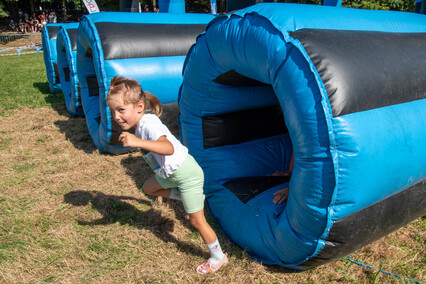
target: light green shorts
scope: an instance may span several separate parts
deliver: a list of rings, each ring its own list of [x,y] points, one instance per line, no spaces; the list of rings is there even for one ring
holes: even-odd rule
[[[203,188],[204,182],[204,174],[202,169],[191,155],[188,154],[188,156],[179,168],[172,174],[166,179],[162,178],[155,174],[156,179],[161,186],[166,189],[171,188],[178,188],[180,192],[182,200],[183,205],[187,213],[194,213],[199,211],[204,208]]]

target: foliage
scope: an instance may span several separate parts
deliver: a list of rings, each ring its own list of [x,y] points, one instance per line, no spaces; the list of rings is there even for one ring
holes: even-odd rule
[[[410,12],[414,11],[414,7],[415,3],[414,0],[342,0],[342,7],[349,7],[362,9],[377,10],[384,10],[405,11]]]

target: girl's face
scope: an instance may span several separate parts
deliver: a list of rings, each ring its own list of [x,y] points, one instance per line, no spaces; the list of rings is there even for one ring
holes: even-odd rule
[[[121,95],[115,95],[108,99],[107,103],[114,119],[119,125],[123,130],[128,130],[132,128],[132,127],[136,127],[138,123],[142,117],[144,113],[144,104],[142,100],[136,104],[124,104],[123,99]]]

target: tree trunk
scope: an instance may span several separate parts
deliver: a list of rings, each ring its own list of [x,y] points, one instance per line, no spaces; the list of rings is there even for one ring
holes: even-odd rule
[[[65,24],[67,21],[67,2],[66,0],[62,0],[61,3],[63,16],[63,20],[62,20]]]
[[[31,11],[30,15],[33,15],[34,11],[35,13],[34,4],[34,0],[30,0],[30,9],[31,9],[30,13]]]

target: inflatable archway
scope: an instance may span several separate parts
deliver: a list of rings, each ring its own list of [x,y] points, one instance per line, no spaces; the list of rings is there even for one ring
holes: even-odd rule
[[[162,104],[175,103],[175,107],[171,106],[172,109],[177,109],[177,98],[179,89],[182,82],[182,69],[185,57],[191,45],[195,42],[197,35],[204,31],[205,25],[215,17],[207,14],[186,14],[101,12],[85,16],[80,23],[77,40],[77,72],[81,90],[82,103],[92,141],[100,151],[115,154],[127,152],[117,140],[118,136],[121,132],[121,128],[114,122],[105,101],[112,77],[118,75],[138,80],[141,84],[143,89],[151,92],[159,98]]]
[[[48,24],[43,27],[42,32],[42,42],[44,61],[46,68],[46,74],[48,79],[50,92],[53,93],[59,93],[61,90],[60,80],[58,71],[57,62],[57,56],[56,45],[58,29],[63,24],[57,24],[51,23],[53,24]]]
[[[56,46],[57,54],[57,63],[62,92],[64,96],[67,110],[71,116],[84,116],[79,91],[76,61],[76,46],[77,34],[79,23],[67,23],[69,24],[64,24],[59,28],[58,33]]]
[[[295,269],[308,269],[341,257],[395,230],[426,212],[426,98],[426,68],[426,22],[424,16],[412,13],[361,10],[309,5],[269,3],[256,5],[230,15],[218,17],[210,23],[188,54],[184,68],[184,77],[179,99],[181,138],[205,171],[205,192],[210,212],[224,234],[259,261]],[[280,205],[273,205],[274,192],[290,185],[289,201]],[[293,151],[295,163],[291,178],[270,176],[276,171],[287,171]]]

